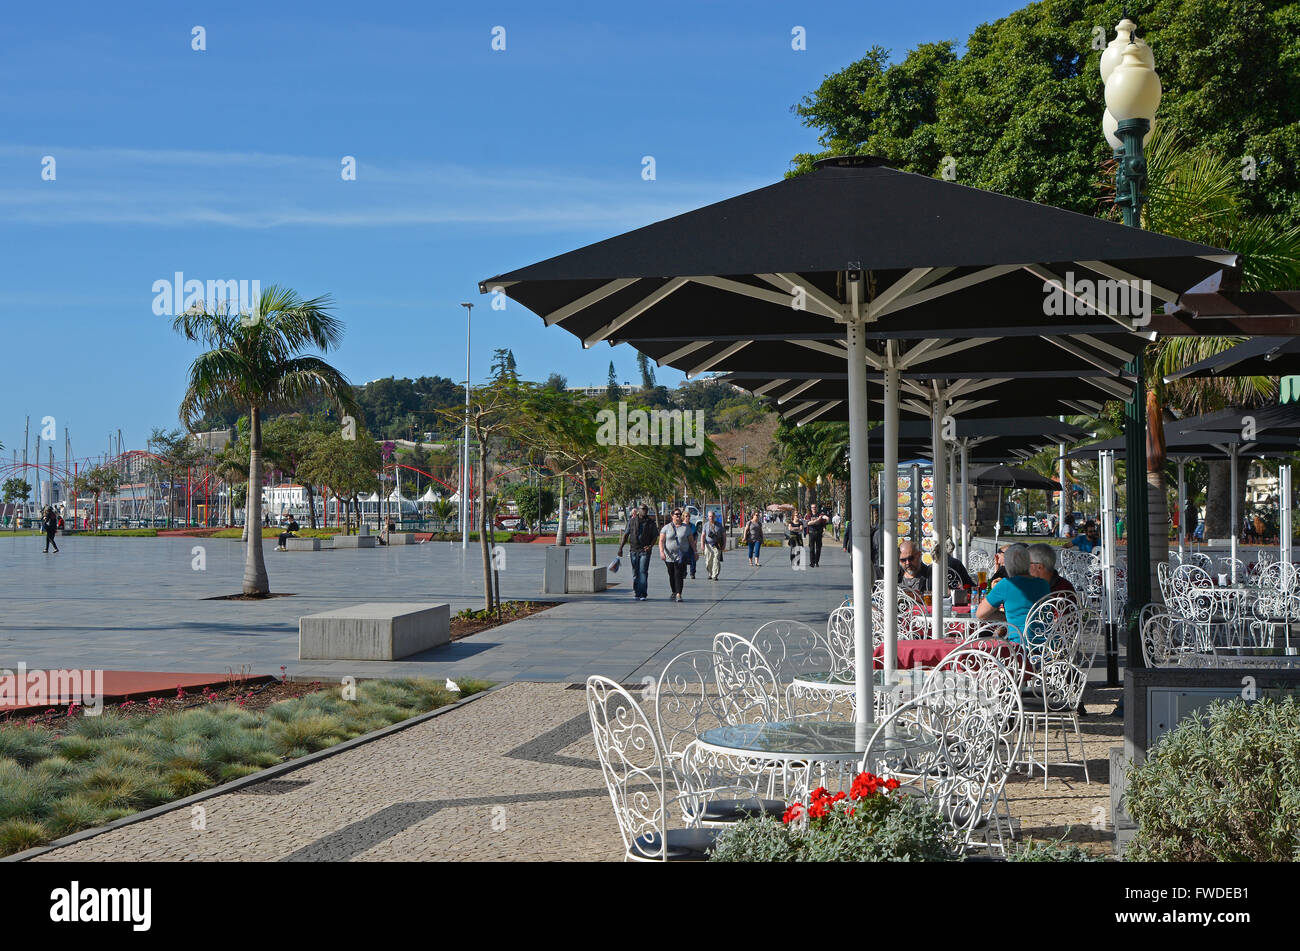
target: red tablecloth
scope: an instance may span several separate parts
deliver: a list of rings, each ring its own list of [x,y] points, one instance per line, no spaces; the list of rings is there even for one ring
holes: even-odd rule
[[[933,668],[964,642],[956,637],[938,639],[898,640],[898,669]],[[976,643],[1003,660],[1016,662],[1013,667],[1023,663],[1023,654],[1017,645],[998,639],[982,639]],[[875,669],[883,669],[883,645],[874,649]]]

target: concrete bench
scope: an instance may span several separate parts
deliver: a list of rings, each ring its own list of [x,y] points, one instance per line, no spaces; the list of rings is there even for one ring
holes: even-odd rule
[[[377,546],[378,536],[370,535],[337,535],[333,537],[334,548],[338,549],[349,548],[374,548]]]
[[[300,660],[395,660],[448,643],[450,636],[450,608],[448,603],[366,603],[300,618]]]
[[[292,537],[285,540],[285,547],[287,551],[317,551],[321,550],[321,539],[316,537]]]
[[[569,565],[567,571],[567,587],[569,593],[592,593],[607,590],[606,566],[579,565],[579,566]]]
[[[388,535],[388,544],[393,545],[404,545],[417,544],[414,533],[399,533],[395,532]]]

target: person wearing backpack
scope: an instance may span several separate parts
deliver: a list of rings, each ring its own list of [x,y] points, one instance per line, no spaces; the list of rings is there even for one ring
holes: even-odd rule
[[[620,541],[618,556],[621,557],[625,546],[630,546],[634,600],[643,601],[648,599],[648,577],[651,554],[658,536],[658,527],[649,512],[648,506],[642,504],[639,514],[633,514]]]
[[[723,559],[723,553],[726,547],[727,538],[726,531],[718,520],[717,512],[710,512],[701,532],[704,547],[707,572],[710,580],[714,581],[718,580]]]

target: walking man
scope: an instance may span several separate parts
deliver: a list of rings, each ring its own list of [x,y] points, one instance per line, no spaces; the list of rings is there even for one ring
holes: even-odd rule
[[[763,542],[763,528],[759,513],[755,511],[745,528],[743,539],[748,547],[749,561],[750,565],[756,567],[760,565],[759,558]]]
[[[52,508],[47,506],[43,511],[41,521],[46,540],[45,544],[44,553],[49,553],[50,544],[54,544],[55,553],[59,553],[59,549],[54,539],[58,529],[58,518],[55,514]]]
[[[694,542],[695,538],[690,525],[684,523],[681,509],[673,509],[670,523],[664,526],[659,535],[659,553],[666,566],[670,584],[672,600],[681,602],[684,577],[689,557],[694,553]]]
[[[830,519],[823,513],[819,513],[818,503],[813,503],[809,515],[805,522],[807,539],[809,550],[809,567],[815,567],[819,566],[824,530]]]
[[[618,554],[621,558],[625,544],[630,547],[634,600],[643,601],[648,599],[648,576],[651,554],[658,532],[658,528],[646,505],[642,505],[638,514],[634,512],[621,539]]]
[[[843,523],[842,515],[837,511],[831,520],[833,535],[836,540],[840,540],[841,536],[840,534]]]
[[[710,512],[702,531],[707,573],[710,580],[714,581],[718,580],[724,552],[726,545],[726,531],[718,520],[717,512]]]

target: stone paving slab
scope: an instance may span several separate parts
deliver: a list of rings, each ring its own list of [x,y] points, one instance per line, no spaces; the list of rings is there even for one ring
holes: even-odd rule
[[[263,782],[203,801],[206,830],[193,830],[191,809],[177,810],[46,853],[32,861],[613,861],[621,859],[621,841],[592,741],[583,690],[569,690],[563,684],[518,682],[444,715]],[[1054,773],[1045,792],[1040,778],[1016,777],[1007,785],[1012,814],[1022,820],[1022,835],[1056,839],[1069,825],[1071,841],[1094,842],[1100,852],[1109,833],[1088,826],[1108,801],[1103,751],[1115,741],[1109,732],[1119,721],[1108,713],[1114,698],[1098,694],[1089,704],[1090,716],[1083,721],[1093,782],[1085,786],[1078,770]]]

